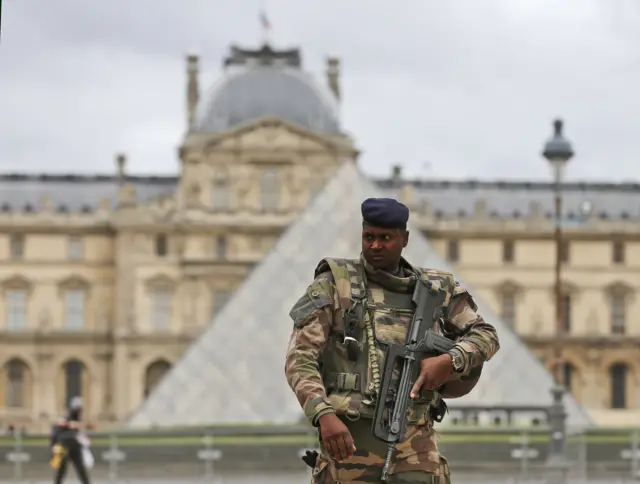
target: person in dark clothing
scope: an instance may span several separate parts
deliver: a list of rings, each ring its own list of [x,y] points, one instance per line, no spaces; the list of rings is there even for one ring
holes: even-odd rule
[[[82,413],[82,401],[80,397],[76,397],[71,400],[68,414],[63,420],[53,427],[50,447],[54,456],[54,462],[56,452],[61,452],[60,461],[55,475],[54,484],[62,484],[63,480],[66,475],[69,462],[74,466],[77,475],[82,484],[90,484],[88,472],[83,459],[83,444],[78,440]]]

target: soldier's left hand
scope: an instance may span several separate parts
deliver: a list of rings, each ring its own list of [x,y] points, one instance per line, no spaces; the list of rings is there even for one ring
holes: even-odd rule
[[[445,354],[439,356],[425,359],[420,362],[420,373],[410,393],[410,398],[415,398],[422,389],[436,389],[446,383],[453,372],[452,358],[450,354]]]

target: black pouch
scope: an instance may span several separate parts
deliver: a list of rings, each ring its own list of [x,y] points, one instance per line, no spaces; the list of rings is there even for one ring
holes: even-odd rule
[[[441,398],[439,398],[439,403],[435,406],[431,406],[429,412],[431,419],[435,422],[441,423],[445,416],[448,411],[448,407],[445,401]]]

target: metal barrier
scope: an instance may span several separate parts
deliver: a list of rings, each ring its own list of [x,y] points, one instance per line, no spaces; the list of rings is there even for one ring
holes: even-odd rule
[[[208,482],[250,482],[252,478],[257,482],[309,482],[311,470],[300,458],[306,450],[312,450],[318,443],[308,432],[271,432],[268,436],[266,430],[248,429],[234,433],[227,430],[220,432],[210,431],[203,433],[158,433],[142,436],[129,433],[92,435],[92,450],[97,460],[92,471],[95,482],[123,483],[148,482],[190,482],[196,480]],[[521,429],[506,428],[453,430],[448,429],[442,433],[442,448],[451,465],[454,482],[485,484],[490,483],[557,482],[548,475],[547,463],[550,445],[550,429],[534,427]],[[568,484],[640,482],[640,431],[606,431],[600,430],[575,430],[567,432],[565,452],[567,471],[564,480]],[[52,471],[49,466],[50,452],[47,439],[42,436],[26,436],[17,431],[4,439],[5,462],[0,467],[0,482],[20,482],[49,481]]]

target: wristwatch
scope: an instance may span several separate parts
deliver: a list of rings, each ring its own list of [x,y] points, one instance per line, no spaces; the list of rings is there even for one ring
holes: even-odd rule
[[[452,364],[454,372],[460,373],[463,370],[464,362],[463,358],[459,350],[455,349],[453,349],[448,352],[452,357]]]

